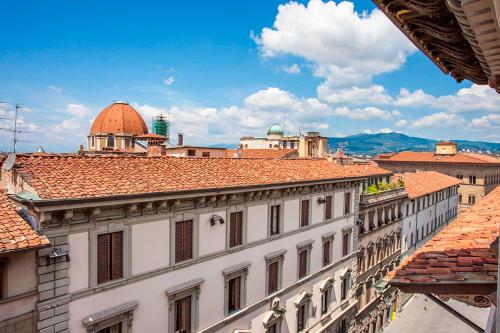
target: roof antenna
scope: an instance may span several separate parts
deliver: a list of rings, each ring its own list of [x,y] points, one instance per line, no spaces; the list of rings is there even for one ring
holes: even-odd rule
[[[286,124],[286,113],[287,112],[283,111],[283,136],[285,136],[286,132],[285,134]]]

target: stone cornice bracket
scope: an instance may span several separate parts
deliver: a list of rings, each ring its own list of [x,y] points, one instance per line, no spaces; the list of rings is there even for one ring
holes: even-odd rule
[[[127,205],[126,210],[126,216],[128,217],[132,216],[137,215],[138,211],[138,205],[136,203],[132,203],[132,204]]]
[[[154,214],[156,211],[155,207],[154,202],[150,201],[151,202],[147,202],[144,204],[143,211],[144,214]]]
[[[101,211],[99,207],[93,207],[95,208],[91,208],[89,216],[90,216],[90,221],[93,222],[97,221]]]
[[[254,199],[255,192],[251,191],[251,192],[246,193],[246,200],[251,201]]]
[[[41,228],[43,228],[50,223],[52,217],[52,213],[50,212],[39,212],[38,215],[39,215],[38,217],[39,223]]]
[[[65,224],[69,224],[71,221],[73,217],[74,213],[72,209],[67,209],[69,210],[65,210],[63,216],[63,223]]]
[[[175,199],[177,200],[174,200],[172,207],[173,210],[174,208],[174,210],[179,208],[181,205],[181,200],[179,199]]]
[[[159,209],[162,212],[168,212],[169,208],[169,205],[167,200],[164,200],[160,202]]]
[[[196,207],[204,207],[206,204],[206,197],[200,197],[196,199]]]

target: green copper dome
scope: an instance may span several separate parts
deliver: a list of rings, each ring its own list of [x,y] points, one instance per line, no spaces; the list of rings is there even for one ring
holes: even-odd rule
[[[274,124],[269,129],[267,133],[267,135],[278,135],[283,136],[283,130],[280,125]]]

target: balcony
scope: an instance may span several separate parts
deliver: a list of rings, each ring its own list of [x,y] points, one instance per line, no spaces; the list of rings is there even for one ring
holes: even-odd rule
[[[393,189],[377,192],[379,193],[362,193],[360,197],[360,206],[369,206],[401,198],[404,198],[407,194],[404,187]]]

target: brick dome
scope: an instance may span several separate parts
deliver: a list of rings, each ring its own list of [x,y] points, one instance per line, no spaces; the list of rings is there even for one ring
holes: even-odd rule
[[[148,133],[148,128],[141,115],[132,107],[128,103],[119,101],[112,104],[100,112],[94,121],[90,130],[90,135],[103,134],[123,134],[140,136]]]

